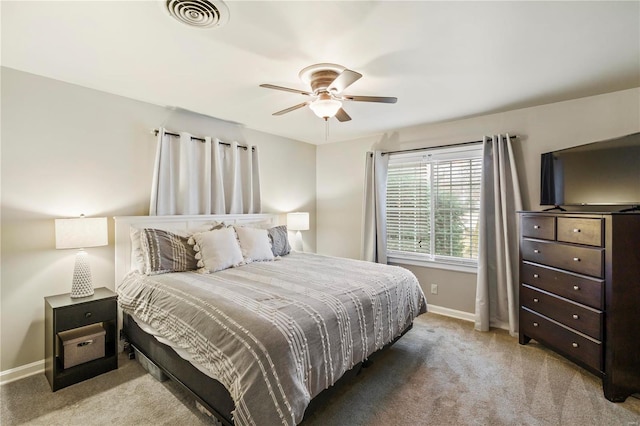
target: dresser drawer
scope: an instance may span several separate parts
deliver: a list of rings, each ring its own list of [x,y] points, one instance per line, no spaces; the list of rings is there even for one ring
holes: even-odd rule
[[[73,305],[56,310],[56,332],[62,331],[87,325],[105,321],[112,321],[116,319],[117,311],[117,301],[115,298],[111,300],[105,300],[98,302],[91,302]]]
[[[533,264],[526,262],[522,262],[520,272],[521,283],[530,285],[572,300],[599,310],[604,310],[603,297],[604,281],[600,279],[591,278],[575,274]]]
[[[554,321],[533,312],[525,308],[520,308],[520,332],[547,345],[561,353],[583,363],[588,366],[598,371],[602,371],[602,344],[598,341],[589,338],[571,330]]]
[[[523,239],[521,243],[521,249],[522,259],[536,263],[552,266],[579,273],[596,277],[603,278],[603,249],[579,246],[536,240]]]
[[[538,313],[550,318],[591,337],[598,340],[602,340],[602,334],[603,314],[602,312],[561,298],[546,292],[541,291],[523,284],[520,288],[520,304]]]
[[[555,217],[551,216],[529,215],[531,216],[523,215],[521,222],[521,232],[524,237],[539,238],[539,239],[554,240],[556,239],[556,226]]]
[[[598,218],[584,218],[562,217],[557,217],[557,241],[595,246],[599,247],[603,246],[603,220]]]

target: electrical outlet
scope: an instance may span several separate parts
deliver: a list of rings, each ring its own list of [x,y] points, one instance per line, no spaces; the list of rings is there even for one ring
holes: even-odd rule
[[[438,294],[438,285],[436,284],[431,284],[431,294]]]

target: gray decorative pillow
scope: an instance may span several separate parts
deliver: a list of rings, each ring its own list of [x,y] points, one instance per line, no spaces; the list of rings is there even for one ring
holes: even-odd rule
[[[281,256],[288,255],[291,250],[288,237],[287,229],[286,225],[281,225],[268,229],[269,238],[271,242],[272,250],[274,256]]]
[[[188,238],[174,233],[163,230],[146,228],[141,230],[140,237],[145,266],[144,273],[148,275],[152,275],[173,272],[181,272],[198,269],[194,248],[188,244]]]

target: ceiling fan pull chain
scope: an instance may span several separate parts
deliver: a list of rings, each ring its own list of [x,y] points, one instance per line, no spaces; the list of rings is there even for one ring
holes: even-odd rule
[[[329,121],[326,117],[325,119],[325,142],[328,142],[329,134]]]

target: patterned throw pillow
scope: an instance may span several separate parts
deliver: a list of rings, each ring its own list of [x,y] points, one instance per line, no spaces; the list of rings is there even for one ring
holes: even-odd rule
[[[288,234],[286,225],[281,225],[268,229],[269,237],[271,244],[272,251],[274,256],[282,256],[290,254],[291,249],[288,237]]]
[[[141,230],[140,235],[141,246],[144,259],[144,273],[148,275],[152,275],[173,272],[182,272],[197,269],[197,262],[194,249],[188,243],[188,238],[163,230],[146,228]]]

